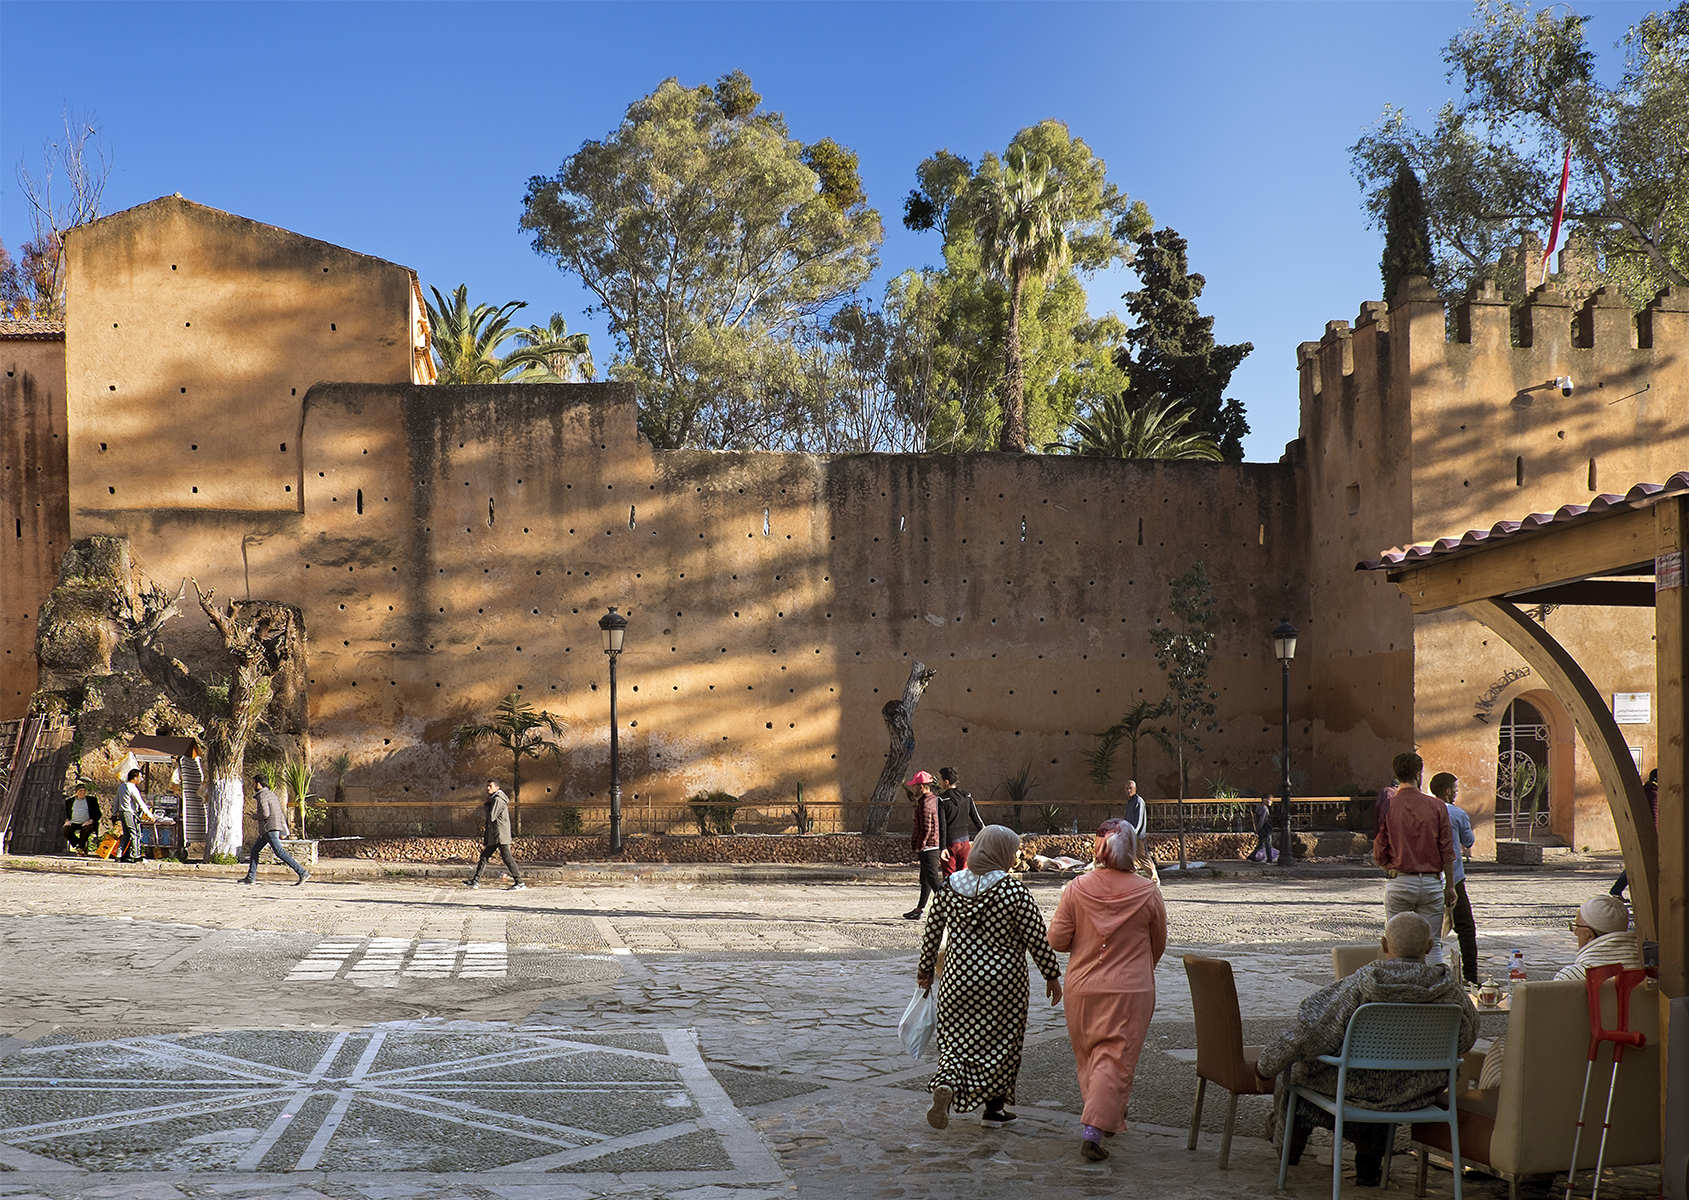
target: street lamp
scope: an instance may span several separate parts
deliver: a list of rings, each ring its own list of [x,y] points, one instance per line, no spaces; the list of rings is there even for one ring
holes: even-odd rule
[[[1281,797],[1282,801],[1280,865],[1287,867],[1291,864],[1290,781],[1289,742],[1289,712],[1290,666],[1295,654],[1298,632],[1287,620],[1281,620],[1272,633],[1274,652],[1281,665],[1282,685]]]
[[[601,632],[604,651],[609,659],[610,707],[610,762],[611,776],[610,799],[610,852],[619,855],[622,851],[621,814],[621,791],[619,771],[619,746],[617,712],[617,660],[622,650],[627,620],[614,606],[610,606],[607,613],[597,621]]]

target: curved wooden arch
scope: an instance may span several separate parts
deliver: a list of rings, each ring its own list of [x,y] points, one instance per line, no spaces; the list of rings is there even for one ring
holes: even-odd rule
[[[1529,665],[1569,713],[1603,784],[1629,873],[1633,906],[1643,938],[1657,937],[1658,860],[1656,831],[1643,793],[1641,777],[1624,738],[1598,690],[1572,656],[1547,631],[1512,604],[1494,598],[1465,602],[1458,607],[1506,641]]]

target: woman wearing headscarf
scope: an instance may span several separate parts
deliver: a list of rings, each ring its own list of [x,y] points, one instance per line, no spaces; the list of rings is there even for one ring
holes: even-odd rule
[[[1154,970],[1166,947],[1166,911],[1158,886],[1136,872],[1140,843],[1128,822],[1116,818],[1105,822],[1099,829],[1093,847],[1094,870],[1065,886],[1048,932],[1052,948],[1069,953],[1065,1012],[1083,1104],[1081,1153],[1094,1162],[1109,1157],[1101,1139],[1124,1129],[1124,1118],[1136,1068],[1155,1006]]]
[[[940,891],[925,926],[917,977],[918,987],[932,987],[942,939],[949,934],[945,968],[938,985],[936,1032],[939,1065],[927,1087],[932,1097],[927,1119],[934,1128],[946,1128],[951,1110],[968,1111],[984,1104],[983,1123],[1000,1127],[1017,1118],[1007,1107],[1014,1101],[1029,1005],[1025,957],[1029,952],[1046,982],[1046,993],[1052,1005],[1061,1002],[1060,965],[1047,939],[1044,921],[1029,890],[1010,874],[1019,854],[1020,836],[1005,826],[991,825],[974,839],[965,870],[954,872]]]

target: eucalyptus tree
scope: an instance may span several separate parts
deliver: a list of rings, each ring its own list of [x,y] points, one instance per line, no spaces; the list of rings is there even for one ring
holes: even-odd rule
[[[876,266],[882,228],[879,214],[865,203],[856,154],[828,137],[806,144],[793,137],[782,114],[764,107],[748,76],[736,70],[711,85],[684,87],[672,77],[630,105],[618,127],[570,154],[555,174],[529,180],[520,226],[533,234],[535,250],[581,280],[607,321],[618,351],[609,374],[639,387],[641,432],[657,447],[758,448],[790,436],[791,423],[806,418],[791,385],[801,375],[795,345],[802,331],[865,283]]]

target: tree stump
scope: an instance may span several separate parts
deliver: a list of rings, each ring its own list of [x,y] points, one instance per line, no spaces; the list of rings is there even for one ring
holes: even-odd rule
[[[864,832],[870,834],[882,834],[889,823],[891,806],[913,757],[915,746],[913,719],[922,694],[937,671],[916,660],[912,667],[901,698],[885,702],[881,711],[888,730],[890,743],[885,763],[871,797]]]

